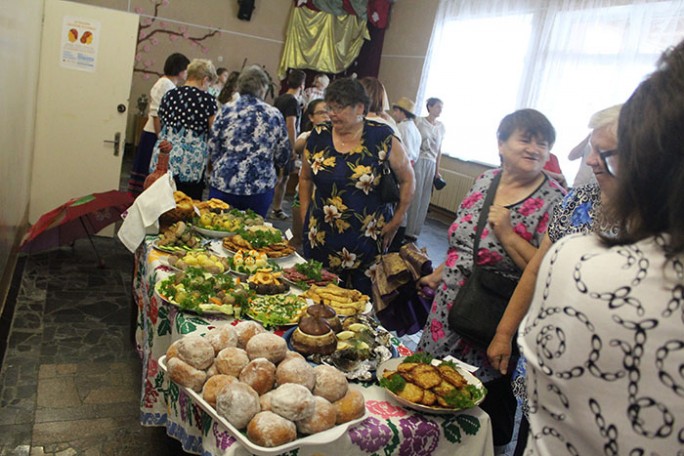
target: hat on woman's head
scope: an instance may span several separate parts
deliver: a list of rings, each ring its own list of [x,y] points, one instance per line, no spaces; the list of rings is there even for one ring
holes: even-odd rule
[[[405,97],[401,97],[400,99],[395,102],[392,106],[393,107],[399,108],[403,111],[411,118],[415,117],[414,111],[415,105],[413,101]]]

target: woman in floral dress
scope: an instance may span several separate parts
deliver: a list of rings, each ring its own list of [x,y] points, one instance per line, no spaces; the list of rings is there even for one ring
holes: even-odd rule
[[[555,138],[555,130],[543,114],[531,109],[523,109],[504,117],[497,132],[498,144],[502,165],[500,169],[489,170],[480,176],[460,205],[455,221],[448,230],[449,244],[446,261],[436,269],[434,273],[421,279],[421,283],[436,289],[436,297],[417,349],[439,358],[451,355],[480,368],[476,375],[485,383],[489,392],[481,407],[491,416],[495,445],[505,445],[511,440],[516,404],[512,391],[510,374],[503,376],[489,365],[485,347],[478,347],[451,330],[447,322],[447,317],[460,288],[466,283],[472,271],[474,239],[478,221],[486,195],[495,176],[501,172],[501,179],[488,214],[487,223],[482,233],[476,258],[479,267],[492,270],[511,279],[519,278],[528,261],[532,258],[546,231],[553,206],[562,198],[564,191],[560,185],[541,172]]]
[[[304,252],[306,257],[319,261],[342,278],[346,287],[357,289],[370,296],[371,283],[366,271],[377,255],[384,252],[391,242],[409,205],[414,189],[413,173],[403,148],[388,126],[366,119],[364,115],[368,109],[369,99],[360,83],[352,79],[338,79],[327,88],[325,98],[331,122],[315,127],[306,143],[299,184],[302,216],[304,220]],[[400,201],[393,210],[393,205],[381,201],[378,187],[385,160],[396,175],[400,190]]]

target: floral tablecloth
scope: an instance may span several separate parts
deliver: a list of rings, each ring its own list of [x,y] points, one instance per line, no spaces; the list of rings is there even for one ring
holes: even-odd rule
[[[168,434],[181,442],[185,451],[203,455],[239,455],[248,454],[240,444],[169,379],[158,365],[158,359],[163,356],[171,343],[186,334],[192,333],[203,334],[214,327],[236,323],[223,317],[200,316],[184,312],[160,300],[154,293],[154,284],[171,273],[164,260],[166,255],[152,248],[153,237],[148,237],[136,253],[133,292],[138,308],[136,335],[137,348],[143,362],[140,421],[144,426],[166,426]],[[442,415],[424,415],[403,408],[386,396],[383,389],[373,384],[362,384],[369,414],[366,420],[350,428],[346,434],[331,444],[299,448],[286,454],[291,455],[399,455],[493,455],[490,418],[481,409],[475,408],[458,414]],[[411,354],[397,339],[393,341],[398,347],[400,355]]]

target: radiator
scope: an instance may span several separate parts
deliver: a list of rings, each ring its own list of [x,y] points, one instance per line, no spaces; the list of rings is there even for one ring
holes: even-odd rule
[[[453,171],[441,169],[440,172],[447,185],[440,191],[434,190],[431,197],[430,204],[436,207],[455,213],[461,202],[474,183],[475,177],[470,176]]]

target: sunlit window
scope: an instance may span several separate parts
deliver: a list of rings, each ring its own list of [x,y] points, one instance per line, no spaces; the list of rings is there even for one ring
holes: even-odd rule
[[[549,1],[517,2],[511,2],[507,10],[501,11],[501,2],[482,0],[464,14],[456,7],[441,7],[445,17],[435,32],[419,98],[438,97],[445,101],[441,119],[447,127],[443,153],[466,160],[499,165],[495,133],[500,119],[506,114],[522,107],[532,107],[546,114],[557,129],[557,142],[553,149],[567,178],[572,181],[580,162],[567,161],[568,152],[588,133],[587,124],[589,117],[596,111],[625,101],[644,77],[654,70],[656,62],[662,51],[684,39],[684,1],[601,2],[575,1],[553,2]],[[488,2],[499,9],[495,12],[487,11]]]

